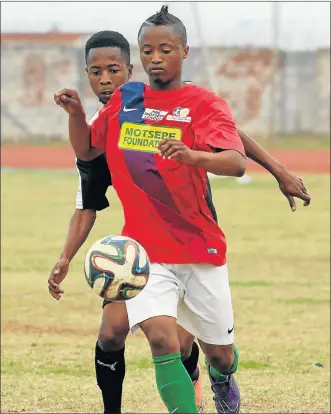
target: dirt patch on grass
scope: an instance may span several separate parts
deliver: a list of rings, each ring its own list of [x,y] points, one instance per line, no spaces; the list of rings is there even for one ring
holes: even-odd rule
[[[83,327],[77,328],[66,326],[61,326],[57,325],[49,326],[44,325],[44,326],[28,324],[22,324],[15,322],[7,322],[2,324],[2,332],[16,332],[38,334],[42,335],[45,334],[70,335],[76,336],[87,335],[96,335],[98,332],[98,326],[95,327],[95,329],[84,329]]]

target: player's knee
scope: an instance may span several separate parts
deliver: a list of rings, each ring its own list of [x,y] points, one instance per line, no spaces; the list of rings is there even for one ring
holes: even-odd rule
[[[166,325],[164,327],[161,323],[160,325],[156,324],[150,324],[146,325],[142,324],[140,326],[143,331],[148,339],[153,356],[157,356],[169,354],[174,353],[178,353],[180,350],[176,329]]]
[[[125,343],[126,338],[128,334],[128,329],[114,328],[113,329],[101,330],[98,337],[98,344],[102,351],[107,352],[112,352],[117,351],[123,348]]]
[[[157,329],[151,333],[147,336],[153,355],[164,355],[179,352],[179,347],[178,340],[169,335],[169,333],[161,329]]]
[[[221,372],[227,371],[230,370],[233,365],[234,361],[234,354],[233,345],[228,345],[226,346],[215,346],[215,347],[212,352],[208,355],[207,356],[209,364],[216,369]]]

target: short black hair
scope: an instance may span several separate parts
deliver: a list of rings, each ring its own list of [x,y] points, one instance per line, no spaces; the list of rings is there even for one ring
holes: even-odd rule
[[[185,26],[181,20],[168,12],[168,5],[163,5],[160,11],[153,15],[148,18],[141,26],[138,33],[138,42],[141,33],[144,27],[147,27],[153,25],[157,26],[162,25],[169,25],[173,26],[174,31],[176,31],[180,36],[182,40],[183,45],[186,46],[187,42],[187,34]]]
[[[87,64],[87,58],[90,50],[94,48],[105,47],[118,47],[120,50],[123,57],[127,64],[130,64],[130,44],[124,36],[118,32],[112,31],[101,31],[92,35],[87,41],[85,45],[85,60]]]

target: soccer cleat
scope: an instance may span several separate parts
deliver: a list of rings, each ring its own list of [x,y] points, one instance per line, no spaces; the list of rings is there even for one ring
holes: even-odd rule
[[[214,394],[213,401],[214,399],[216,409],[218,414],[235,414],[239,413],[240,405],[240,393],[239,388],[233,376],[234,375],[229,375],[227,379],[222,382],[218,382],[213,379],[209,372],[209,376],[211,384],[211,388]]]
[[[199,364],[198,363],[198,368],[199,374],[198,379],[194,381],[193,382],[195,393],[196,403],[197,409],[199,414],[203,412],[204,405],[203,394],[202,372],[202,371]]]

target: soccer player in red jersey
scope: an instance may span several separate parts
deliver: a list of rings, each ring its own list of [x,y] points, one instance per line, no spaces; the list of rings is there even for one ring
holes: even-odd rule
[[[105,155],[101,154],[93,160],[87,161],[76,159],[76,165],[79,175],[79,184],[76,197],[76,210],[71,219],[67,236],[58,260],[52,270],[48,281],[50,293],[57,299],[61,298],[63,290],[58,287],[68,273],[70,262],[85,241],[93,226],[96,218],[96,212],[104,209],[109,206],[105,191],[111,184],[111,178]],[[104,301],[102,321],[98,338],[95,349],[95,370],[98,384],[102,392],[105,414],[121,412],[122,388],[125,375],[125,351],[124,344],[129,331],[129,326],[125,304]],[[85,48],[86,69],[91,88],[103,105],[107,103],[115,89],[130,79],[132,71],[132,66],[130,62],[130,45],[121,33],[110,31],[103,31],[94,34],[86,43]],[[178,325],[178,332],[181,342],[183,363],[195,387],[197,407],[201,412],[203,406],[201,373],[198,367],[199,347],[190,334]],[[89,124],[98,117],[99,110],[91,120]]]
[[[226,104],[213,94],[202,88],[183,86],[180,80],[182,58],[187,56],[186,35],[184,25],[164,8],[161,12],[147,20],[151,25],[143,25],[139,38],[143,65],[150,76],[151,88],[139,83],[126,84],[115,93],[110,104],[92,126],[92,144],[107,150],[107,157],[111,167],[113,184],[123,204],[126,222],[123,232],[143,244],[154,263],[150,282],[142,293],[126,303],[131,327],[140,326],[150,341],[156,367],[157,380],[160,392],[169,410],[179,412],[196,412],[192,399],[192,382],[188,382],[179,359],[177,337],[174,333],[178,299],[182,301],[178,310],[178,318],[182,325],[198,337],[209,362],[209,370],[218,412],[236,412],[239,408],[239,392],[232,375],[236,369],[238,355],[233,344],[233,316],[227,276],[224,235],[216,224],[207,188],[206,171],[224,175],[240,175],[244,170],[243,148]],[[69,122],[72,142],[82,157],[92,159],[99,153],[88,148],[89,132],[82,111],[76,111],[80,105],[76,105],[76,110],[70,112]],[[64,105],[72,103],[72,98],[60,97]],[[183,389],[179,390],[173,380],[175,376]],[[154,155],[158,148],[164,158]],[[147,223],[153,230],[148,231]],[[82,138],[80,144],[78,133]]]

